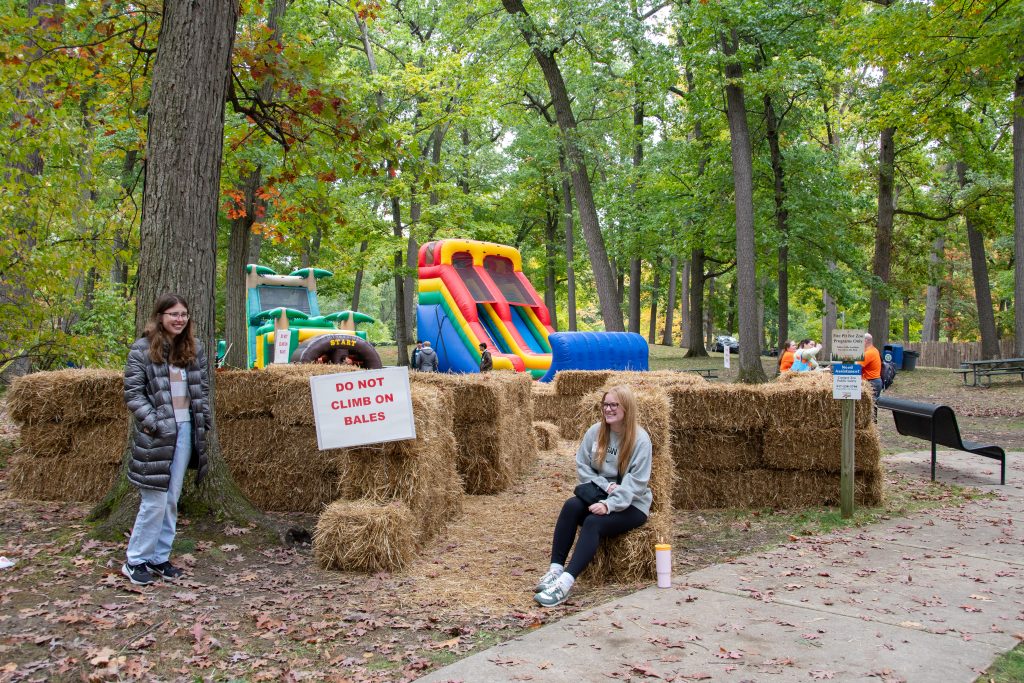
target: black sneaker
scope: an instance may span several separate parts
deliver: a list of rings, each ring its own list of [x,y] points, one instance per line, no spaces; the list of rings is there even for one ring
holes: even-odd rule
[[[165,579],[176,579],[184,574],[183,570],[176,567],[169,561],[158,564],[148,564],[148,568],[151,573],[156,576]]]
[[[132,584],[143,586],[152,584],[155,580],[146,563],[141,563],[136,565],[132,565],[125,563],[121,569],[121,573],[129,579]]]

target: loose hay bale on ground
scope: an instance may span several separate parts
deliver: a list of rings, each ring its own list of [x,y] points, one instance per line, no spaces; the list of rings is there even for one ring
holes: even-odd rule
[[[558,426],[549,422],[539,421],[534,421],[533,426],[538,449],[542,451],[550,450],[556,447],[560,441]]]
[[[7,396],[7,408],[9,417],[21,425],[47,423],[71,423],[119,418],[127,412],[123,398],[123,373],[112,370],[70,368],[58,371],[34,373],[16,378],[13,382]]]
[[[792,428],[766,430],[764,440],[764,465],[770,469],[815,471],[837,473],[841,470],[842,429],[838,428],[813,430]],[[857,472],[880,472],[882,451],[877,429],[873,423],[855,432],[855,464]]]
[[[763,430],[735,431],[720,431],[716,429],[685,429],[675,428],[673,432],[673,459],[677,468],[684,469],[711,470],[743,470],[763,467]]]
[[[414,516],[406,504],[396,501],[381,503],[365,500],[345,500],[332,503],[320,514],[313,536],[313,548],[318,564],[326,569],[374,572],[403,570],[409,565],[415,554],[417,544],[416,540]]]

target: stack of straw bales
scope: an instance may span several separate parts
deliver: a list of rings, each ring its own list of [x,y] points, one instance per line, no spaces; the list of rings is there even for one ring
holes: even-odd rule
[[[533,413],[531,388],[532,380],[526,373],[496,372],[465,375],[415,372],[410,375],[415,386],[433,386],[452,399],[453,430],[458,453],[457,467],[467,493],[473,495],[498,493],[506,490],[526,472],[531,469],[536,459],[536,440],[530,417]]]
[[[799,375],[785,374],[781,380],[765,385],[753,386],[709,384],[705,390],[673,391],[672,429],[674,440],[674,457],[678,478],[674,499],[677,508],[736,507],[801,507],[839,503],[841,427],[840,404],[832,398],[831,376],[825,373],[806,373]],[[855,413],[856,461],[855,499],[862,505],[878,505],[882,499],[881,447],[872,418],[871,390],[866,384]]]
[[[10,491],[16,497],[43,500],[98,501],[108,492],[118,473],[126,447],[129,427],[128,413],[123,401],[123,374],[117,371],[68,369],[63,371],[31,374],[15,379],[8,394],[8,410],[12,419],[20,425],[20,443],[8,466]]]

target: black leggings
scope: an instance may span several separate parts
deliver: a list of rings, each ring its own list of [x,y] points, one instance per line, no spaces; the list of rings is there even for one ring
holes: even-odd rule
[[[622,511],[601,515],[590,514],[589,505],[574,495],[565,502],[556,523],[552,546],[551,563],[564,565],[578,528],[580,532],[572,559],[565,571],[576,579],[593,559],[600,539],[619,535],[644,524],[648,516],[632,505]]]

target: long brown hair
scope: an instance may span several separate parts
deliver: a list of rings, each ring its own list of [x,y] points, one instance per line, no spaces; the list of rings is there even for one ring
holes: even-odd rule
[[[779,350],[777,365],[777,372],[781,372],[781,365],[785,355],[785,353],[789,350],[790,346],[796,343],[792,340],[786,340]]]
[[[155,363],[168,363],[180,367],[187,367],[196,359],[196,343],[193,332],[191,316],[181,333],[175,336],[162,325],[163,315],[169,309],[178,304],[183,305],[189,312],[189,306],[184,298],[174,293],[166,293],[159,296],[143,333],[150,342],[150,360]],[[165,349],[169,349],[169,356],[165,356]]]
[[[637,407],[635,398],[631,389],[623,384],[607,390],[602,397],[602,402],[606,400],[609,394],[615,394],[624,414],[622,422],[623,427],[620,437],[617,466],[617,472],[619,476],[623,475],[628,467],[636,440],[637,425]],[[594,454],[594,468],[599,471],[604,461],[612,430],[605,420],[602,407],[602,420],[598,435],[597,448]]]

